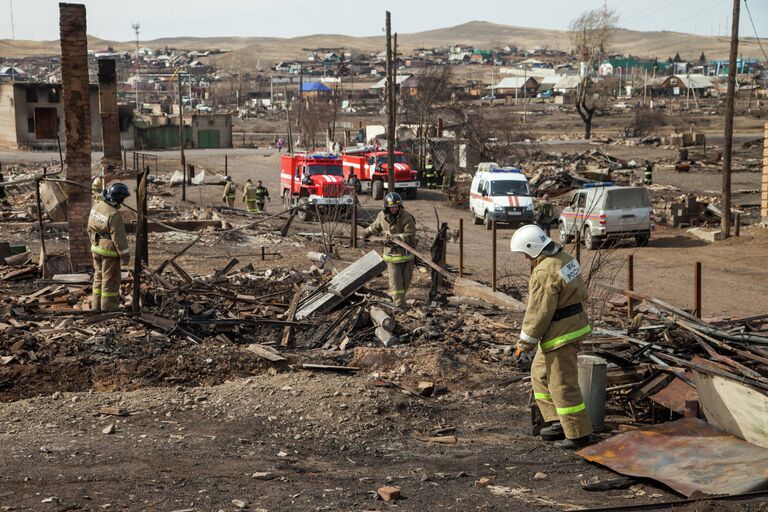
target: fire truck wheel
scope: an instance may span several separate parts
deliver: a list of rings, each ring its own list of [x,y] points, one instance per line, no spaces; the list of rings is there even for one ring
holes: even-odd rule
[[[312,219],[312,215],[311,206],[308,202],[308,198],[304,197],[299,199],[298,203],[299,207],[297,215],[301,221],[309,221]]]
[[[377,200],[382,200],[384,196],[384,184],[382,180],[377,180],[372,183],[371,190],[372,199]]]
[[[287,210],[291,208],[292,207],[290,195],[288,191],[289,190],[284,190],[282,195],[283,197],[284,208]]]

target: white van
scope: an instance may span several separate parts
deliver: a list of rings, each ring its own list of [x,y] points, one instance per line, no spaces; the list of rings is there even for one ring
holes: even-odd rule
[[[520,169],[501,167],[481,164],[473,178],[470,190],[470,209],[473,214],[473,219],[475,224],[485,223],[486,229],[491,229],[493,221],[515,225],[521,225],[533,222],[534,207],[529,184],[527,179]]]
[[[609,182],[587,184],[575,192],[569,205],[562,212],[558,221],[559,241],[563,244],[569,243],[578,233],[587,249],[597,249],[604,241],[634,238],[638,246],[644,246],[648,244],[655,225],[654,213],[647,188],[616,186]]]

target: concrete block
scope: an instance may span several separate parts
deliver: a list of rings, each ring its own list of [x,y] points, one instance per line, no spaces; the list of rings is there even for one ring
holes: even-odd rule
[[[717,241],[721,239],[721,234],[720,230],[709,230],[702,228],[692,228],[687,230],[688,234],[700,239],[711,243]]]

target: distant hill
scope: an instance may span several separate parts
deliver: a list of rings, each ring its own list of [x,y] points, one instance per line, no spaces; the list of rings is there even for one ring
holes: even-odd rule
[[[291,38],[244,37],[185,37],[163,38],[141,42],[142,46],[157,48],[165,47],[202,50],[211,48],[228,49],[233,51],[216,58],[217,65],[228,67],[254,67],[260,60],[262,67],[279,60],[305,57],[306,52],[302,48],[324,47],[342,47],[355,51],[376,51],[384,48],[384,36],[360,37],[329,34],[318,34]],[[510,44],[526,50],[539,46],[568,51],[570,42],[566,31],[517,27],[482,21],[473,21],[458,26],[415,33],[398,34],[398,43],[403,52],[419,47],[442,47],[462,43],[484,48]],[[621,29],[616,32],[609,50],[618,53],[629,53],[641,57],[657,57],[664,59],[678,52],[683,58],[696,59],[703,51],[708,58],[727,58],[729,47],[729,37],[703,36],[674,32],[645,32]],[[55,55],[60,53],[59,41],[6,40],[0,40],[0,57],[11,58],[38,55]],[[121,51],[129,51],[136,47],[133,41],[115,42],[89,37],[89,48],[93,50],[105,49],[109,46]],[[743,56],[761,56],[760,50],[754,38],[740,41],[739,54]]]

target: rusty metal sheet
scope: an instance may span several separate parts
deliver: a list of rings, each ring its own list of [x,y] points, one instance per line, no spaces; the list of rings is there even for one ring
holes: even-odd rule
[[[668,386],[648,398],[653,401],[671,410],[680,414],[684,414],[686,401],[694,401],[698,400],[698,394],[696,388],[677,378],[675,378]]]
[[[696,490],[708,494],[726,494],[730,495],[768,489],[768,450],[743,441],[729,434],[716,429],[704,421],[694,418],[685,418],[679,420],[621,434],[577,452],[585,459],[608,467],[615,471],[625,475],[654,479],[688,497]]]

